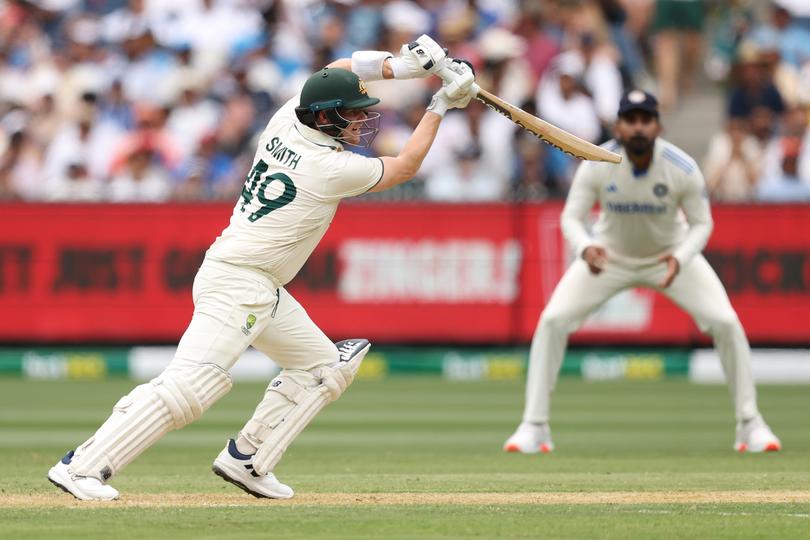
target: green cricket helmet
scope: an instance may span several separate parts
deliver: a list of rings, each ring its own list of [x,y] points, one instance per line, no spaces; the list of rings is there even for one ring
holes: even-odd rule
[[[302,90],[299,105],[295,110],[297,117],[303,124],[323,132],[338,141],[355,146],[369,146],[378,131],[380,114],[375,112],[366,112],[366,118],[358,120],[348,120],[340,111],[363,109],[376,105],[381,100],[368,95],[364,82],[354,73],[346,69],[326,67],[320,70],[308,78]],[[321,124],[317,118],[321,110],[329,121]]]

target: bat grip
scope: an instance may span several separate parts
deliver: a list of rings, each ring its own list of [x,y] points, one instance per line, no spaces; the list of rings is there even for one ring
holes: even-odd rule
[[[473,97],[478,94],[480,87],[474,81],[474,75],[471,73],[466,73],[462,76],[446,67],[444,67],[436,73],[445,82],[445,91],[448,97],[452,99],[456,98],[465,91],[472,81],[472,87]]]

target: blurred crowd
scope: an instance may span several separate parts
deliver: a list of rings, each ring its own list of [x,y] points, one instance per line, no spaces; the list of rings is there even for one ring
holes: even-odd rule
[[[722,86],[727,95],[726,128],[712,137],[702,163],[712,198],[729,201],[810,201],[810,1],[598,0],[165,0],[0,0],[0,200],[141,202],[233,200],[239,192],[255,152],[255,140],[275,110],[296,94],[310,72],[360,49],[396,51],[421,33],[429,33],[449,49],[450,55],[472,61],[481,87],[595,144],[609,139],[621,91],[634,86],[657,92],[664,112],[677,111],[699,83]],[[377,197],[445,201],[533,200],[565,195],[577,163],[474,101],[466,111],[449,113],[416,180]],[[369,93],[381,98],[382,124],[369,155],[391,155],[398,152],[421,117],[438,79],[369,83]]]

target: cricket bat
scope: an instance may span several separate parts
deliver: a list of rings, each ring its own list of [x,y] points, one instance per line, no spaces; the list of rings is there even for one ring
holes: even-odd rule
[[[601,161],[613,163],[621,163],[621,156],[606,149],[595,145],[568,132],[552,124],[530,114],[472,83],[472,88],[476,98],[493,110],[504,116],[522,128],[528,131],[541,140],[561,151],[580,159],[594,161]],[[468,73],[461,76],[446,67],[436,73],[448,84],[447,88],[448,94],[452,95],[460,90],[462,83],[461,79],[467,78],[467,83],[473,74]]]

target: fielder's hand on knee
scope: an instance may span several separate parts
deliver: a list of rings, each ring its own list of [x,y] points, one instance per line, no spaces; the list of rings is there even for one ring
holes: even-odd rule
[[[667,266],[667,272],[663,280],[659,284],[660,289],[669,287],[679,272],[680,266],[679,260],[670,253],[659,258],[659,262],[664,262]]]
[[[604,247],[592,245],[587,247],[583,252],[582,256],[589,268],[592,274],[597,275],[603,271],[607,261],[607,253]]]
[[[428,36],[423,34],[415,41],[401,46],[400,57],[389,59],[389,64],[393,72],[395,79],[423,78],[435,73],[445,66],[446,52],[437,42]]]

